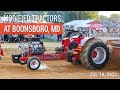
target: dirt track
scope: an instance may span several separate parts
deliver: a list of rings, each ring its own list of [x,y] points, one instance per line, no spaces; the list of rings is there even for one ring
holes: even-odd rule
[[[19,51],[17,49],[17,44],[15,43],[11,43],[7,44],[6,43],[2,44],[2,45],[5,55],[4,60],[1,60],[0,63],[0,78],[3,79],[92,79],[99,78],[101,79],[106,78],[111,79],[115,78],[119,79],[120,77],[120,63],[116,63],[110,62],[110,63],[106,65],[106,67],[101,70],[89,70],[85,68],[81,65],[79,65],[75,66],[70,63],[69,63],[65,61],[46,61],[45,63],[49,68],[45,70],[40,70],[32,71],[28,69],[26,65],[21,65],[13,63],[11,59],[11,54],[14,53],[18,53]],[[60,43],[49,42],[45,42],[45,45],[48,51],[47,51],[48,53],[53,51],[54,53],[54,47],[59,47],[60,45]],[[118,60],[120,58],[119,55],[117,57],[113,55],[112,60],[113,61]],[[118,52],[120,53],[119,50]]]

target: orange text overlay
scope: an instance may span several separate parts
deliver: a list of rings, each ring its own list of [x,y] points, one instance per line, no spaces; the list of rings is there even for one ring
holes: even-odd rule
[[[62,23],[0,23],[0,34],[62,34]]]

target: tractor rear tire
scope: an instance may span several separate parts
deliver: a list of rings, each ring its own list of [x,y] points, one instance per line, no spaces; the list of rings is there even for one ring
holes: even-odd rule
[[[110,58],[111,54],[110,50],[105,43],[102,42],[102,40],[96,39],[90,39],[92,40],[88,40],[84,46],[84,47],[80,54],[80,58],[82,65],[83,65],[87,68],[92,69],[100,69],[104,67],[108,62]],[[95,52],[96,54],[97,55],[94,54]],[[96,50],[98,51],[95,51]]]
[[[35,56],[31,57],[30,59],[28,59],[27,63],[27,67],[31,70],[36,70],[40,67],[41,63],[39,58]]]

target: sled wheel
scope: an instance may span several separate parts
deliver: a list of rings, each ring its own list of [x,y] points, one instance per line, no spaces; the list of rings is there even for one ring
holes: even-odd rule
[[[39,58],[35,56],[31,57],[33,58],[28,59],[27,63],[27,67],[31,70],[37,70],[40,66],[41,63]]]
[[[104,67],[108,62],[110,58],[111,53],[109,49],[106,44],[101,41],[102,40],[96,39],[92,39],[88,41],[87,41],[85,45],[84,44],[84,48],[80,54],[80,59],[82,64],[86,67],[92,69],[100,69]]]

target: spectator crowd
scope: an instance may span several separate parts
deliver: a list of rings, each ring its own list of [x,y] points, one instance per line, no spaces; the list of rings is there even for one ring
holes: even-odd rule
[[[102,23],[103,26],[106,27],[108,35],[111,37],[120,37],[120,22],[119,21],[109,20],[103,20]]]

